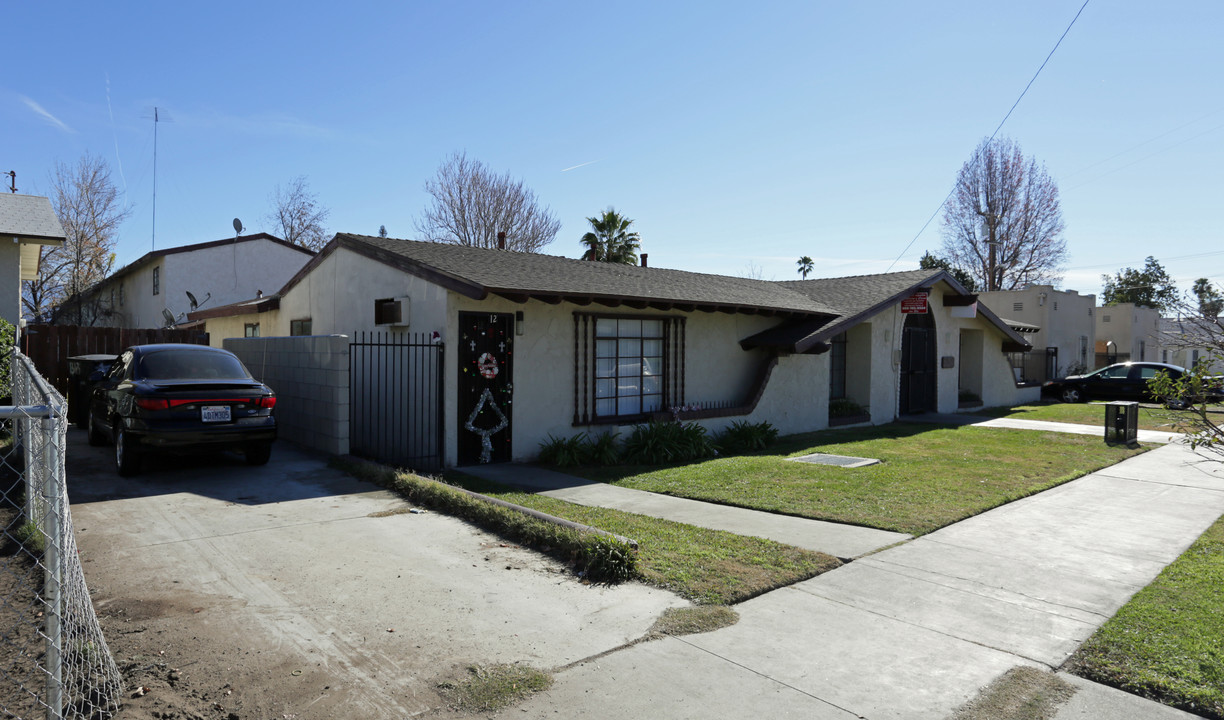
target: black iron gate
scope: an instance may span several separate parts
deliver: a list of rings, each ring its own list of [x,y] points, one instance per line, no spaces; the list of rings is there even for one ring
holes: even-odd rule
[[[434,343],[429,335],[375,332],[354,332],[350,344],[350,453],[390,465],[417,470],[439,470],[443,467],[444,447],[443,383],[444,377],[444,349],[440,342]]]

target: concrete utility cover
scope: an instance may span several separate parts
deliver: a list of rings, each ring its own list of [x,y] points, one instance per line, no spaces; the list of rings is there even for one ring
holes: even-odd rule
[[[815,453],[799,457],[787,458],[791,461],[825,465],[830,465],[849,468],[855,468],[868,466],[881,463],[881,460],[819,453]]]

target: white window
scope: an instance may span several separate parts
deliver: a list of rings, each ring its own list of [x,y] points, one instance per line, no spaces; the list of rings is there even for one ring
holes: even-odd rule
[[[664,324],[662,320],[643,318],[598,317],[596,321],[594,382],[596,417],[634,416],[661,410],[663,393]]]

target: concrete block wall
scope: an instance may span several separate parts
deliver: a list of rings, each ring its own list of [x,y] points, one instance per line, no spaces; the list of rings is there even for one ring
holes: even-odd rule
[[[349,453],[349,337],[342,335],[320,336],[245,338],[226,338],[223,347],[238,356],[254,376],[269,385],[277,394],[276,413],[279,437],[306,447],[334,454]]]

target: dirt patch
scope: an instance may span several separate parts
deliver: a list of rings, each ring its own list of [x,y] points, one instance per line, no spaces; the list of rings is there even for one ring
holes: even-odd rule
[[[1029,667],[1015,667],[1000,676],[980,691],[978,695],[960,708],[952,715],[950,720],[1052,720],[1059,709],[1077,690],[1051,672]]]
[[[39,633],[44,615],[38,599],[38,589],[42,582],[42,573],[31,555],[12,539],[21,515],[6,503],[0,509],[0,581],[0,713],[7,717],[37,717],[42,713],[35,694],[42,695],[46,676],[38,669],[44,653],[44,642]]]

